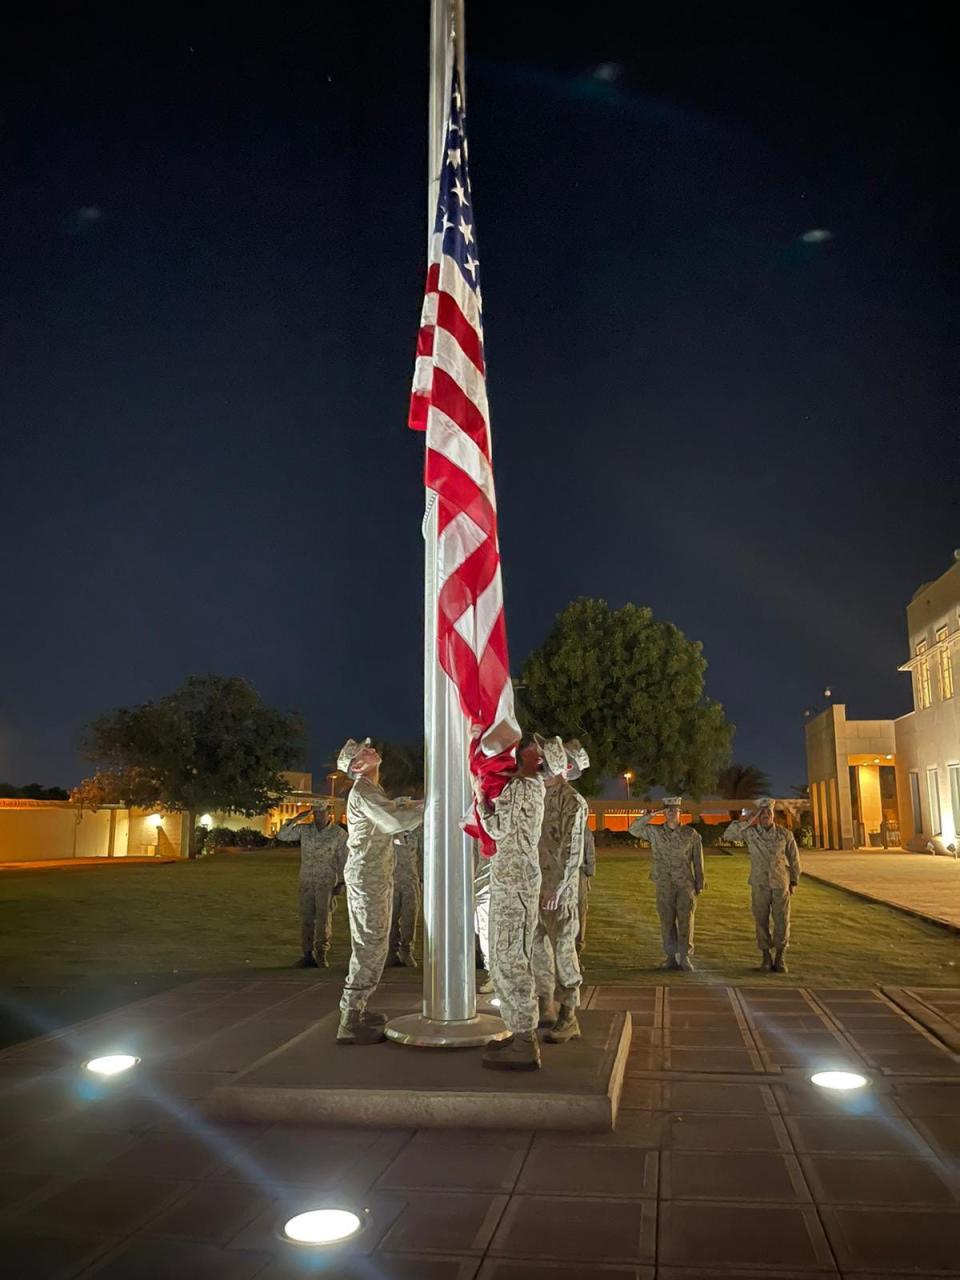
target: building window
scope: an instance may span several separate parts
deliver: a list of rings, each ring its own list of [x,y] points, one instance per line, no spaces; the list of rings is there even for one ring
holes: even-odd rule
[[[929,660],[927,656],[927,640],[917,642],[915,653],[918,660],[916,667],[916,702],[918,711],[931,707],[932,701]]]
[[[928,795],[930,807],[931,827],[933,835],[940,835],[942,831],[939,791],[938,772],[937,768],[928,768],[927,772],[928,780]]]
[[[941,700],[951,699],[954,693],[954,687],[951,650],[947,643],[948,635],[948,628],[944,626],[937,630],[936,637],[938,644],[938,668]]]
[[[951,764],[948,769],[952,813],[955,837],[960,830],[960,764]]]
[[[910,778],[911,796],[914,826],[914,832],[918,835],[922,834],[923,828],[919,772],[910,772]]]

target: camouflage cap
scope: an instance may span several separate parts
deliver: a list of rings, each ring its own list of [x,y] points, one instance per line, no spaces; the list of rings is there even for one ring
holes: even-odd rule
[[[576,780],[590,766],[589,754],[576,738],[563,743],[567,759],[567,767],[566,776],[568,780]]]
[[[363,747],[371,745],[371,739],[368,737],[361,741],[350,738],[345,742],[338,755],[337,766],[340,771],[349,774],[353,760]]]
[[[662,801],[662,808],[682,808],[682,796],[665,796]]]
[[[771,813],[775,808],[775,800],[770,797],[757,797],[754,802],[757,812],[762,811],[764,809],[770,809]]]
[[[557,736],[546,739],[538,734],[534,734],[534,739],[543,754],[544,761],[547,772],[555,776],[565,776],[568,768],[568,757],[561,738]]]

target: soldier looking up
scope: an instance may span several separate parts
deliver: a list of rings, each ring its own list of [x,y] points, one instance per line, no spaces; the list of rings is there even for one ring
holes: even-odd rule
[[[380,981],[387,955],[393,898],[394,836],[422,825],[423,802],[402,803],[389,799],[379,783],[380,755],[367,738],[363,743],[349,739],[338,756],[338,768],[354,780],[347,802],[347,857],[344,874],[351,931],[352,952],[340,1006],[341,1016],[336,1040],[342,1044],[370,1044],[383,1040],[384,1015],[366,1013],[367,1002]]]

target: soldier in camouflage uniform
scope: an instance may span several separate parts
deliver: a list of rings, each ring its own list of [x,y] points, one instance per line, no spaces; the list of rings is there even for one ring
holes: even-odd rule
[[[393,907],[389,949],[390,963],[415,968],[417,964],[413,953],[422,900],[422,829],[403,832],[393,838],[395,861]]]
[[[301,924],[301,957],[296,967],[329,967],[328,955],[331,939],[334,896],[343,881],[346,856],[346,832],[335,820],[332,811],[325,806],[318,806],[306,815],[302,813],[284,823],[277,832],[277,839],[284,843],[300,842],[301,850],[298,892]]]
[[[490,860],[481,854],[478,843],[475,847],[474,862],[474,896],[475,908],[474,917],[475,931],[480,950],[484,971],[479,979],[478,994],[490,994],[494,992],[494,987],[490,972],[489,941],[490,879]]]
[[[694,920],[696,898],[704,889],[704,868],[701,836],[690,826],[683,826],[680,821],[682,797],[665,797],[661,810],[641,814],[629,827],[630,834],[648,839],[651,847],[651,879],[654,883],[657,909],[665,958],[662,968],[693,971],[694,967],[689,954],[693,952]],[[653,818],[661,811],[666,819],[662,825],[651,825]]]
[[[591,884],[596,868],[596,850],[594,832],[587,826],[584,832],[584,855],[579,878],[578,911],[578,932],[576,940],[577,956],[581,957],[585,944],[586,930]]]
[[[478,813],[483,827],[498,847],[491,860],[489,939],[491,975],[500,1004],[500,1016],[511,1034],[509,1041],[489,1045],[482,1058],[484,1067],[507,1070],[535,1070],[540,1068],[540,1054],[536,1031],[538,1020],[536,990],[532,970],[532,951],[538,922],[541,880],[538,849],[544,810],[543,751],[534,740],[519,748],[517,771],[491,806],[477,786]],[[567,760],[558,739],[550,744],[552,772],[564,772]]]
[[[337,1036],[338,1044],[370,1044],[384,1039],[384,1016],[365,1013],[367,1002],[380,981],[387,955],[393,898],[394,836],[422,825],[423,803],[389,800],[379,783],[380,756],[367,739],[363,744],[352,739],[345,744],[338,758],[338,768],[355,780],[347,800],[347,856],[344,874],[351,931],[352,952],[340,1006],[341,1016]]]
[[[576,948],[576,938],[579,926],[578,895],[588,808],[586,800],[571,786],[568,776],[578,777],[590,760],[578,743],[565,744],[568,761],[567,776],[554,775],[545,779],[545,807],[538,852],[542,883],[538,926],[534,944],[533,969],[538,995],[539,1025],[551,1028],[545,1038],[553,1043],[563,1043],[580,1035],[576,1013],[580,1000],[581,977]],[[581,758],[575,762],[572,753],[575,747]],[[543,751],[548,745],[541,739],[537,740]]]
[[[790,831],[774,823],[774,799],[764,797],[757,800],[755,812],[747,819],[745,810],[741,818],[730,823],[725,832],[725,840],[745,841],[750,859],[751,904],[756,928],[757,944],[761,953],[761,968],[766,971],[787,972],[784,954],[790,939],[790,900],[797,887],[801,874],[800,859],[795,839]]]

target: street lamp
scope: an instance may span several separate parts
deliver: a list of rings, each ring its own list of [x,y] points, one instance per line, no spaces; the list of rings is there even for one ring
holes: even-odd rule
[[[634,773],[630,771],[626,771],[623,775],[625,786],[626,800],[629,802],[631,798],[631,793],[630,784],[634,777]]]

